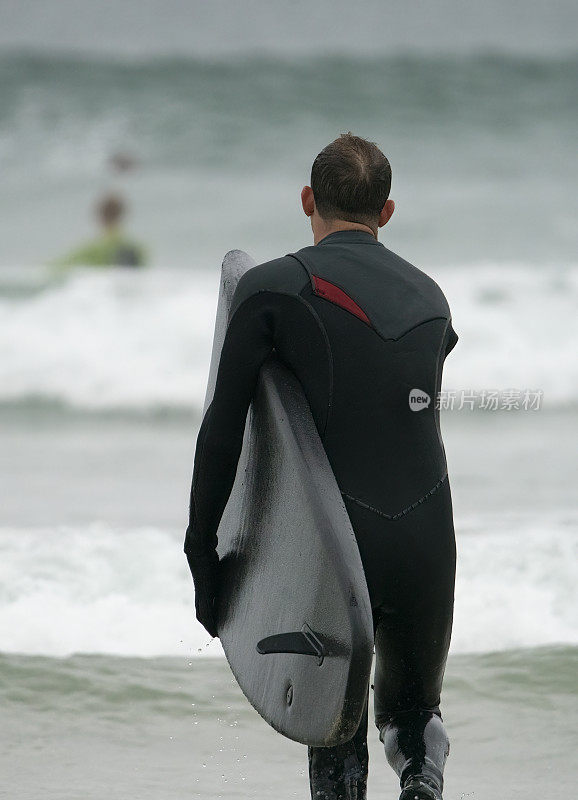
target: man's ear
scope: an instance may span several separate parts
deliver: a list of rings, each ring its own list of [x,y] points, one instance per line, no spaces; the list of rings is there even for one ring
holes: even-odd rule
[[[395,209],[395,204],[392,199],[388,199],[385,203],[379,217],[378,227],[382,227],[388,222],[392,215]]]
[[[301,192],[301,200],[304,213],[309,217],[313,215],[315,208],[314,198],[312,188],[309,186],[304,186]]]

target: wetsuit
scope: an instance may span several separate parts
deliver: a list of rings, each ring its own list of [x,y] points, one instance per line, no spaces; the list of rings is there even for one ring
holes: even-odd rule
[[[74,266],[103,267],[119,266],[124,267],[143,267],[146,263],[146,252],[142,246],[123,235],[117,228],[104,232],[97,238],[84,244],[64,257],[51,263],[55,268],[63,270]]]
[[[262,363],[272,350],[299,379],[350,517],[366,575],[374,617],[376,656],[374,695],[375,720],[389,760],[399,776],[402,787],[413,780],[425,784],[410,796],[441,797],[442,772],[449,746],[439,711],[440,692],[450,638],[454,595],[455,547],[450,490],[436,404],[445,356],[457,342],[447,302],[439,287],[431,278],[384,247],[371,234],[358,230],[334,231],[315,245],[251,269],[240,279],[233,300],[212,403],[206,411],[197,440],[188,530],[184,546],[198,591],[203,591],[215,566],[218,523],[230,493],[241,448],[246,415]],[[364,798],[367,769],[367,706],[359,729],[351,741],[337,748],[309,748],[311,792],[315,799]]]

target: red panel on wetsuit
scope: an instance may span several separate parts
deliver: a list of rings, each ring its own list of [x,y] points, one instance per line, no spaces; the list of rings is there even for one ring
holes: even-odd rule
[[[312,275],[314,286],[314,293],[349,311],[369,325],[371,325],[370,319],[354,300],[350,296],[337,286],[317,276]]]

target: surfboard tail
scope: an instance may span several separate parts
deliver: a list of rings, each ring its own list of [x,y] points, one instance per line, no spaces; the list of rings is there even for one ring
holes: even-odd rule
[[[264,655],[274,653],[288,653],[308,655],[316,657],[320,667],[327,653],[327,648],[321,636],[317,634],[305,623],[301,631],[283,633],[272,635],[261,640],[257,644],[257,651]]]

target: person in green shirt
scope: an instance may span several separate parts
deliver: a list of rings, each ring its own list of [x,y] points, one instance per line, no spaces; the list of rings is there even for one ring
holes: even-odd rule
[[[109,194],[102,198],[97,205],[96,210],[98,219],[102,230],[100,235],[73,250],[63,257],[52,262],[52,266],[60,271],[76,266],[105,267],[117,266],[128,267],[141,267],[145,265],[147,260],[145,249],[138,243],[126,237],[121,228],[121,223],[126,211],[126,207],[122,198],[115,194]]]

